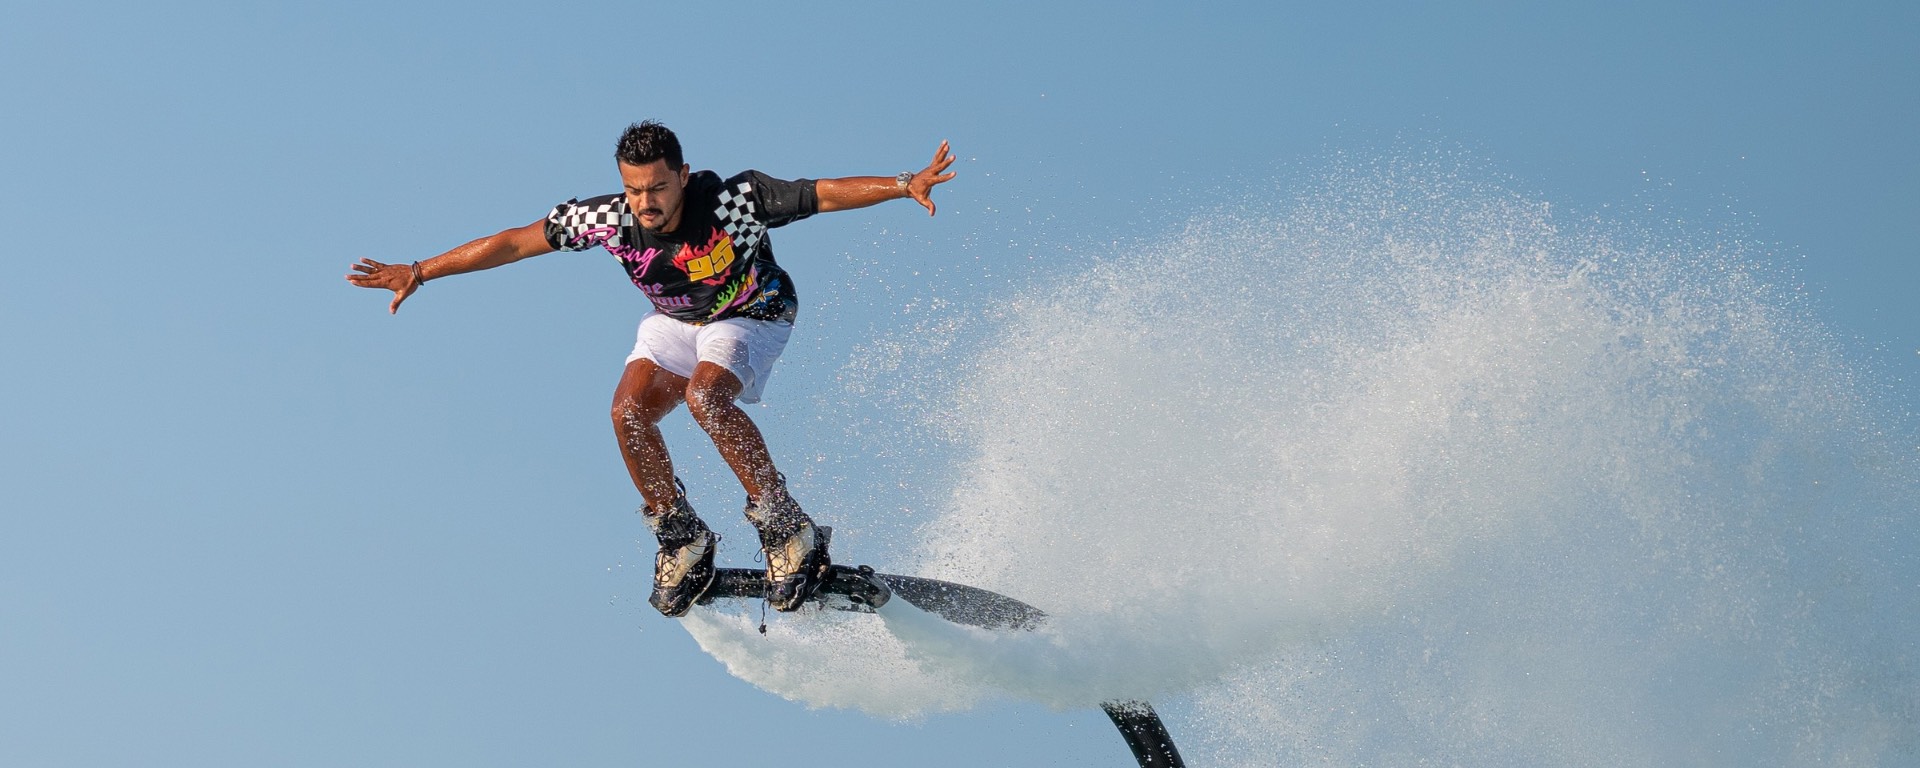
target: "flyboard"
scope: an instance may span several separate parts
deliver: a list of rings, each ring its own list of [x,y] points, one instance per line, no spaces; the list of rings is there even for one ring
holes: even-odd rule
[[[1036,629],[1047,617],[1043,611],[1012,598],[972,586],[926,578],[874,572],[871,567],[834,565],[809,602],[826,609],[875,614],[879,592],[868,579],[877,578],[890,588],[892,596],[953,623],[995,630],[1020,631]],[[1159,716],[1147,701],[1110,701],[1100,705],[1121,733],[1141,768],[1184,768],[1184,764]],[[765,588],[765,571],[756,569],[718,568],[712,585],[698,603],[705,605],[717,599],[762,599]]]

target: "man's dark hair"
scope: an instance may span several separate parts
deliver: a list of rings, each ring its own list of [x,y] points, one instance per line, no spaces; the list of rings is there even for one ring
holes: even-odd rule
[[[616,157],[619,162],[636,166],[642,166],[664,158],[670,169],[677,170],[684,166],[681,147],[674,133],[659,122],[650,120],[628,126],[619,140],[616,151]]]

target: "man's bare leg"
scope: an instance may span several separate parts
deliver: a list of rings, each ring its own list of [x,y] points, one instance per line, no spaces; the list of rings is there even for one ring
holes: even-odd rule
[[[734,400],[743,387],[737,377],[717,364],[702,362],[696,366],[686,396],[689,410],[713,441],[749,495],[746,515],[758,530],[767,566],[767,600],[777,611],[793,611],[801,607],[826,576],[830,563],[826,539],[785,488],[771,459],[761,432]]]
[[[760,499],[764,490],[778,482],[778,474],[761,432],[735,401],[743,386],[736,376],[720,365],[704,361],[697,364],[685,393],[690,413],[711,438],[722,457],[736,475],[750,498]]]
[[[678,494],[671,459],[658,425],[662,418],[679,405],[688,389],[688,380],[661,368],[651,360],[641,359],[627,365],[615,394],[612,407],[612,419],[622,455],[633,482],[651,510],[672,503]]]
[[[628,364],[616,392],[611,413],[623,456],[634,483],[648,503],[643,518],[661,544],[656,556],[654,587],[649,603],[668,617],[684,615],[714,581],[713,563],[718,539],[681,496],[658,422],[681,402],[688,381],[644,359]]]

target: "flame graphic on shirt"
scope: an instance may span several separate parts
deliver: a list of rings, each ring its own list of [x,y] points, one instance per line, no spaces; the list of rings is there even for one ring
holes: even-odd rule
[[[697,249],[685,244],[673,260],[674,265],[686,273],[690,281],[699,281],[709,285],[719,285],[725,282],[729,270],[736,260],[736,256],[731,237],[716,229],[712,238],[706,246]]]

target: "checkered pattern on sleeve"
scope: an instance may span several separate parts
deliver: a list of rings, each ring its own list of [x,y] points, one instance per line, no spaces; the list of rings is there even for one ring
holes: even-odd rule
[[[752,183],[748,181],[739,181],[730,188],[723,186],[718,196],[719,205],[715,210],[716,219],[725,232],[733,239],[736,252],[744,256],[755,253],[766,233],[767,227],[759,218],[757,207],[752,195]]]
[[[629,217],[621,195],[609,195],[582,202],[574,199],[555,207],[548,215],[545,230],[549,244],[562,251],[579,251],[602,245],[621,246],[620,234]]]

